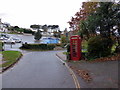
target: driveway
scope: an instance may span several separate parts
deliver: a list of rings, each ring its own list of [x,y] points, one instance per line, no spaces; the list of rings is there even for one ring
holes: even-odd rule
[[[75,88],[75,85],[73,79],[68,70],[55,55],[55,54],[60,51],[48,51],[44,52],[37,51],[33,52],[30,52],[25,54],[16,65],[12,68],[3,73],[2,78],[2,88]]]

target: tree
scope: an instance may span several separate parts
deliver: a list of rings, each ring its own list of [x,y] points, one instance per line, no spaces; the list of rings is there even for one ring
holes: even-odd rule
[[[88,40],[92,35],[93,37],[93,33],[94,35],[97,34],[93,31],[92,30],[92,29],[87,28],[89,27],[87,19],[91,14],[96,12],[98,8],[98,2],[83,2],[81,13],[83,13],[81,15],[83,16],[81,17],[79,26],[80,28],[79,29],[79,33],[80,31],[82,36],[83,34],[83,38]],[[91,26],[92,26],[92,25],[91,24]],[[91,35],[91,33],[92,33],[92,34]]]
[[[19,27],[18,26],[14,26],[14,29],[19,29]]]
[[[82,39],[83,38],[88,40],[90,36],[89,31],[88,27],[87,29],[87,25],[86,21],[82,20],[84,21],[81,21],[80,26],[80,28],[79,32],[80,36],[82,35]]]
[[[116,26],[118,27],[120,24],[120,20],[119,16],[120,18],[119,14],[120,14],[119,10],[120,6],[115,7],[116,5],[112,2],[103,2],[99,3],[99,5],[100,6],[96,12],[91,14],[87,19],[88,27],[88,29],[94,32],[99,32],[101,36],[102,35],[104,37],[108,37],[110,38],[111,36],[115,36],[115,30],[116,32],[117,28],[114,30],[115,25]],[[118,7],[118,9],[114,9],[116,8]]]
[[[60,30],[59,29],[59,25],[51,25],[51,28],[53,32],[59,32]]]
[[[95,12],[97,8],[98,2],[84,2],[82,3],[82,8],[80,8],[80,11],[79,11],[75,14],[75,17],[73,17],[71,18],[71,21],[68,22],[70,26],[70,28],[74,32],[73,34],[76,34],[76,32],[79,32],[80,33],[80,32],[85,32],[85,30],[88,30],[86,29],[87,27],[85,23],[83,23],[84,20],[86,20],[87,18],[92,12]],[[81,28],[81,25],[84,25],[82,27],[84,27],[84,28]],[[80,24],[82,24],[80,25]],[[82,23],[81,23],[82,22]],[[85,30],[84,29],[85,29]],[[83,31],[82,30],[83,30]],[[81,34],[82,34],[82,33]],[[88,36],[88,35],[87,36]]]
[[[48,31],[48,26],[46,24],[42,26],[43,31],[46,32]]]
[[[10,31],[14,32],[14,28],[15,27],[11,26],[7,29]]]
[[[34,35],[35,32],[30,29],[24,29],[26,28],[22,29],[25,31],[22,32],[27,33]]]
[[[36,40],[40,40],[41,36],[42,38],[41,31],[39,29],[35,34],[34,40],[35,39]]]
[[[14,31],[21,33],[25,30],[24,29],[17,26],[14,26],[13,28],[13,32]]]
[[[30,28],[37,29],[41,29],[41,25],[39,25],[33,24],[35,25],[30,25]]]
[[[20,28],[17,26],[15,26],[13,27],[14,31],[19,31]]]
[[[61,31],[59,30],[58,32],[56,31],[53,32],[53,36],[57,38],[60,38],[61,36]]]
[[[61,42],[63,46],[67,44],[67,38],[63,35],[61,38]]]
[[[114,51],[119,52],[120,52],[120,27],[119,28],[120,24],[120,4],[111,2],[100,2],[99,5],[98,10],[97,8],[96,12],[91,13],[88,17],[85,22],[87,24],[86,26],[90,36],[92,34],[96,35],[100,35],[103,38],[109,39],[107,40],[105,41],[107,42],[102,42],[103,44],[107,43],[107,46],[110,47],[113,45],[113,40],[115,44],[116,43],[117,43],[116,50]]]

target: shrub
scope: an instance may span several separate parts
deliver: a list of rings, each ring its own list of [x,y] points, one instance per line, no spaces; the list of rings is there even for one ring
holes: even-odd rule
[[[111,54],[111,50],[113,43],[113,41],[109,38],[104,38],[100,36],[96,36],[91,38],[88,40],[88,49],[87,47],[88,51],[88,57],[92,58],[96,58],[103,57],[107,56]]]
[[[19,48],[30,49],[30,45],[26,43],[25,44],[21,44],[23,45]]]
[[[48,44],[47,47],[48,50],[53,50],[54,49],[56,45],[54,44]]]
[[[40,49],[43,50],[47,50],[48,48],[47,49],[47,44],[38,44]]]
[[[58,43],[54,45],[57,45],[55,46],[62,47],[62,44],[60,43]]]
[[[67,47],[67,52],[70,52],[70,44],[68,44]]]
[[[53,50],[55,48],[56,44],[26,44],[28,43],[24,44],[19,48],[24,49],[28,49],[41,50]]]
[[[67,38],[64,36],[61,37],[61,42],[62,44],[66,44],[67,42]]]
[[[68,44],[67,47],[67,60],[70,60],[71,59],[70,50],[70,44]]]
[[[114,52],[116,53],[120,53],[120,45],[119,43],[116,47]]]

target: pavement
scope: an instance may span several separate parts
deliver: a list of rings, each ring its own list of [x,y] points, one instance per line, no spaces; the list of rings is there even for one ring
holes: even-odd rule
[[[0,64],[2,64],[2,53],[0,53]],[[0,74],[2,72],[2,68],[0,66]]]
[[[69,61],[69,63],[66,59],[66,55],[64,54],[62,53],[64,52],[58,52],[56,55],[61,59],[67,63],[69,67],[73,70],[76,75],[79,82],[81,88],[117,88],[117,89],[119,88],[118,81],[118,64],[120,60],[116,61],[112,61],[96,62],[91,62],[83,60],[77,61]]]

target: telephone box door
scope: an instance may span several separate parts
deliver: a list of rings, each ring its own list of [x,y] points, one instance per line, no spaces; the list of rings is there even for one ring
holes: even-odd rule
[[[75,61],[77,61],[81,59],[81,40],[80,36],[76,35],[75,36],[71,36],[70,41],[70,49],[71,59]]]

